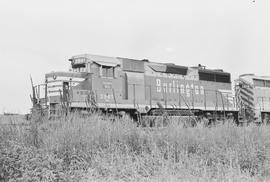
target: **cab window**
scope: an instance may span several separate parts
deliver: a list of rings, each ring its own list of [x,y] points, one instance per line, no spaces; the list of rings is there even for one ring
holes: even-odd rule
[[[102,77],[113,78],[115,76],[114,73],[114,67],[104,66],[102,66],[101,70],[102,68],[102,73],[101,71],[102,75],[101,74]]]
[[[73,72],[86,72],[86,65],[84,64],[73,64],[72,67]]]

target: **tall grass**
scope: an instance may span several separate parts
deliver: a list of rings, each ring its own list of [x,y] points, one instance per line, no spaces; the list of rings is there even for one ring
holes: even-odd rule
[[[5,181],[93,181],[267,181],[270,177],[270,126],[255,126],[239,127],[228,123],[209,128],[201,126],[190,128],[184,128],[179,124],[171,124],[165,128],[150,129],[138,127],[128,118],[113,118],[96,114],[83,118],[74,114],[68,117],[50,121],[46,120],[39,123],[33,133],[33,127],[13,124],[9,125],[2,125],[0,131],[0,180]]]

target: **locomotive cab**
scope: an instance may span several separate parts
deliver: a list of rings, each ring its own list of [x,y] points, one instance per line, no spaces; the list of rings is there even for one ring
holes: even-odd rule
[[[108,57],[103,56],[87,55],[78,55],[80,56],[75,56],[70,59],[71,64],[69,72],[54,72],[46,74],[48,99],[49,112],[51,116],[61,114],[62,111],[66,112],[68,110],[86,110],[97,107],[106,109],[111,108],[117,108],[116,100],[120,100],[122,90],[121,85],[122,81],[121,74],[120,63],[118,59],[112,59]]]

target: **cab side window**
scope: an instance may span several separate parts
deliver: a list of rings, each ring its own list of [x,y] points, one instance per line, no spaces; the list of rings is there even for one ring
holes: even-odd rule
[[[101,75],[102,77],[113,78],[114,78],[115,74],[114,73],[114,67],[106,66],[102,66],[101,70],[102,68]]]

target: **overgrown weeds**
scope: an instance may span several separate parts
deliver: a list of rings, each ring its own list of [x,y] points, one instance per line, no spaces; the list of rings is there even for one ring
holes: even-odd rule
[[[209,128],[201,126],[190,128],[185,128],[180,124],[171,123],[168,127],[152,129],[138,127],[130,118],[113,118],[95,114],[83,118],[78,115],[74,114],[68,117],[52,120],[35,121],[35,127],[15,124],[1,126],[0,133],[0,181],[90,181],[94,180],[105,181],[164,181],[168,180],[173,181],[242,181],[267,181],[270,176],[270,139],[269,126],[256,126],[238,127],[231,124],[224,124]]]

